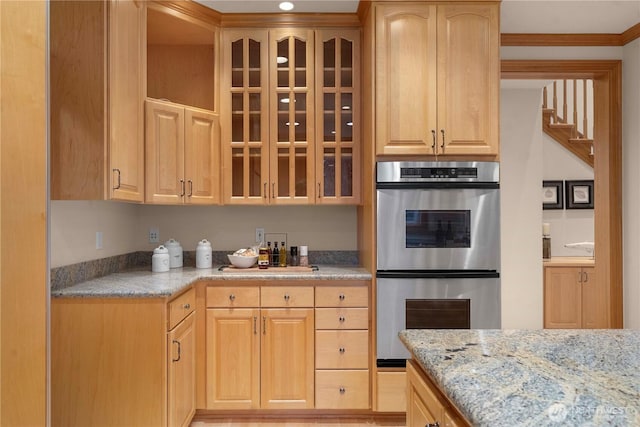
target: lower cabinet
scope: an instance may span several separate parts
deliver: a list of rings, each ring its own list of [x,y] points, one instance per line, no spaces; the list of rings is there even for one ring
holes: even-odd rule
[[[173,299],[159,298],[52,298],[51,307],[51,425],[55,427],[90,426],[188,426],[195,412],[196,373],[195,368],[195,290],[192,288]]]
[[[407,365],[407,410],[406,419],[408,427],[438,426],[443,427],[456,427],[469,426],[469,423],[461,417],[453,407],[442,397],[440,392],[431,383],[421,371],[414,360],[408,360]]]
[[[544,266],[544,328],[574,329],[581,328],[601,328],[606,327],[603,311],[606,304],[600,288],[595,280],[594,267],[576,266]]]
[[[308,285],[298,282],[294,284],[271,284],[275,282],[246,281],[241,284],[226,286],[209,285],[206,290],[206,409],[225,410],[269,409],[370,409],[368,282],[354,282],[349,285]]]
[[[208,409],[304,409],[314,408],[314,329],[313,286],[239,286],[223,287],[211,286],[207,288],[206,339],[207,369],[206,388]]]

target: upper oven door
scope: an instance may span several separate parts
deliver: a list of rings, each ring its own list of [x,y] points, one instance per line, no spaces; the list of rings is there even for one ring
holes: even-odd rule
[[[377,189],[377,270],[491,270],[498,271],[500,262],[499,243],[500,210],[499,192],[497,188],[415,188],[411,189]]]

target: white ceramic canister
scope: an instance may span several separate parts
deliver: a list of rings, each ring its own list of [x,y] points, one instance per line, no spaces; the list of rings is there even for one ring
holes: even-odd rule
[[[172,238],[165,242],[165,246],[168,250],[170,259],[170,268],[179,268],[183,266],[183,249],[179,242]]]
[[[196,248],[196,268],[212,268],[212,247],[210,242],[204,239],[199,241]]]
[[[170,260],[169,253],[168,249],[164,246],[160,245],[153,251],[152,260],[152,272],[168,272],[170,268]]]

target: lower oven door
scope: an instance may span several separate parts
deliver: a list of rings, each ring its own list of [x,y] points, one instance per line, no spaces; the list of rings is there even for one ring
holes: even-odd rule
[[[399,339],[398,334],[401,330],[413,328],[428,329],[456,329],[468,327],[472,329],[499,329],[501,325],[500,310],[500,280],[496,273],[487,273],[488,277],[415,278],[399,277],[380,277],[380,272],[377,279],[377,361],[379,367],[392,366],[404,366],[405,360],[411,356]],[[468,326],[465,322],[465,308],[467,306]],[[449,300],[454,304],[446,304]]]

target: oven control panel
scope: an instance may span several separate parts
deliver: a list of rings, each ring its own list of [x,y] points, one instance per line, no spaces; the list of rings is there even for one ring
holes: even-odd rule
[[[477,168],[471,167],[431,168],[433,167],[407,167],[400,169],[400,178],[477,178]]]

